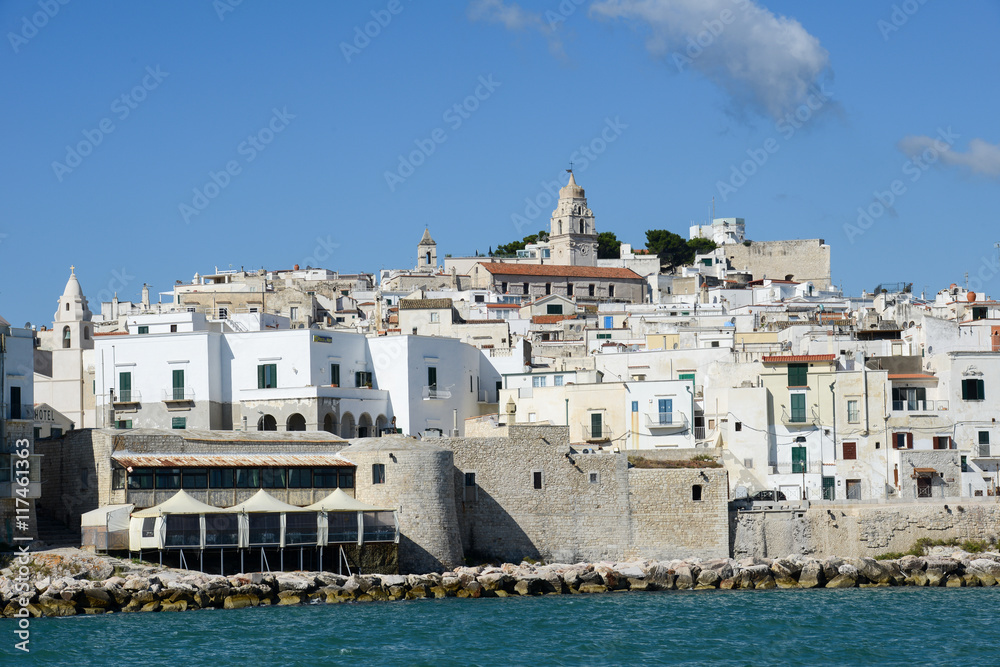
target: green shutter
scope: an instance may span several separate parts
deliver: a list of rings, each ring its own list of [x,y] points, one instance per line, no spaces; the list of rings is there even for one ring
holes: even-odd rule
[[[131,401],[131,372],[121,372],[119,376],[119,400],[126,402]]]
[[[258,388],[260,389],[265,388],[265,365],[258,365]]]
[[[984,380],[976,380],[977,390],[977,400],[985,400]]]
[[[805,394],[790,394],[791,416],[791,422],[806,422]]]
[[[432,389],[436,389],[437,381],[436,367],[428,367],[428,386]]]
[[[173,396],[174,400],[184,400],[184,370],[172,370],[172,382]]]
[[[787,369],[788,381],[788,386],[795,387],[804,386],[808,385],[808,364],[789,364]]]
[[[331,384],[339,386],[340,382],[340,364],[331,364]]]
[[[594,439],[601,438],[603,434],[602,423],[602,417],[601,413],[591,413],[591,437]]]

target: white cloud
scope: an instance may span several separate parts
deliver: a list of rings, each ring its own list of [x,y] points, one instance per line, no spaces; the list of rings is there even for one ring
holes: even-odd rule
[[[540,13],[525,10],[516,3],[512,2],[507,4],[502,0],[473,0],[468,7],[468,15],[471,20],[502,24],[506,29],[519,32],[528,31],[534,31],[544,36],[548,43],[550,52],[561,59],[566,58],[562,42],[556,34],[556,26],[545,20]]]
[[[942,163],[968,169],[972,173],[1000,179],[1000,144],[992,144],[977,137],[969,141],[968,150],[964,152],[957,151],[949,144],[936,137],[909,135],[899,141],[898,148],[908,156],[920,158],[926,151],[926,161],[931,162],[938,158]]]
[[[646,46],[652,54],[664,58],[679,70],[694,69],[724,90],[739,110],[749,109],[777,119],[794,110],[806,100],[810,88],[831,72],[829,54],[811,34],[795,19],[775,15],[752,0],[598,0],[591,6],[591,16],[628,21],[641,30],[648,31]]]

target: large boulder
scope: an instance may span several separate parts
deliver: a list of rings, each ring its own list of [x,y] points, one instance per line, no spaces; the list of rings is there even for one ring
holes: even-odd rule
[[[804,588],[815,588],[824,586],[827,580],[823,566],[818,561],[812,560],[803,564],[798,580],[799,587]]]
[[[699,575],[697,580],[696,589],[713,589],[718,587],[722,579],[716,570],[707,569],[702,571]]]
[[[854,588],[857,584],[857,579],[852,575],[848,573],[843,574],[839,574],[828,581],[825,587],[828,588]]]
[[[667,564],[661,563],[654,563],[646,569],[646,580],[650,586],[657,590],[670,590],[674,588],[676,578],[676,574]]]

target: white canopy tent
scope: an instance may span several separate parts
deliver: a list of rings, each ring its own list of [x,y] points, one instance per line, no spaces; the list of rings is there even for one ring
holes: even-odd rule
[[[131,503],[104,506],[81,515],[81,528],[82,538],[81,543],[84,548],[93,547],[97,551],[124,550],[128,548],[128,541],[130,525],[130,515],[134,507]]]
[[[317,542],[321,547],[333,543],[357,542],[360,546],[365,541],[391,541],[398,542],[398,520],[394,509],[377,507],[351,497],[341,489],[337,489],[325,498],[303,509],[319,512],[319,525]],[[392,538],[386,539],[389,532],[387,528],[392,525]]]
[[[199,547],[203,545],[205,529],[204,514],[225,511],[220,508],[204,503],[194,498],[180,489],[176,494],[158,505],[132,513],[129,527],[130,535],[129,543],[131,551],[139,551],[146,549],[161,549],[172,546],[186,546]],[[168,519],[171,515],[178,517],[170,527],[172,535],[168,541]]]

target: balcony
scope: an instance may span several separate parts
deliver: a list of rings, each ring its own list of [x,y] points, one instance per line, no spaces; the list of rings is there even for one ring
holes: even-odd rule
[[[1000,448],[995,455],[992,453],[990,444],[978,444],[974,452],[973,458],[979,459],[994,458],[1000,457]]]
[[[422,400],[438,400],[451,398],[451,391],[444,389],[439,389],[435,384],[430,386],[424,386],[422,392]]]
[[[14,404],[8,405],[4,404],[4,417],[8,420],[19,420],[34,421],[34,406],[31,404]]]
[[[646,426],[650,431],[659,432],[669,432],[683,430],[688,427],[688,418],[684,413],[676,412],[654,412],[645,414],[645,420]]]
[[[921,413],[932,413],[944,411],[949,411],[949,400],[894,400],[892,403],[892,412]]]
[[[162,390],[162,398],[163,402],[194,402],[195,398],[195,393],[193,389],[180,387],[174,387],[174,388]]]
[[[141,393],[137,390],[121,390],[118,394],[113,397],[112,402],[113,405],[127,405],[138,404],[142,402]]]
[[[604,424],[594,427],[590,424],[583,424],[582,427],[585,441],[589,443],[597,443],[608,442],[612,440],[612,432],[609,426]]]
[[[784,408],[782,408],[781,423],[787,427],[798,427],[805,428],[814,426],[813,422],[805,412],[797,411],[790,413]]]
[[[818,461],[814,462],[781,462],[770,465],[770,474],[817,474],[822,472],[822,464]]]

